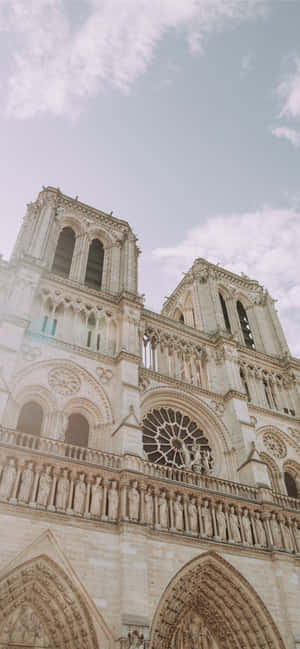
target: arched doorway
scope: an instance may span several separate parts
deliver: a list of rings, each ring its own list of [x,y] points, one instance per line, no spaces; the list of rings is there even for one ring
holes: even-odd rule
[[[33,401],[31,401],[24,404],[21,409],[18,420],[17,426],[17,430],[27,434],[34,435],[40,435],[41,431],[42,424],[43,418],[43,411],[40,405]]]
[[[81,647],[87,649],[99,649],[96,633],[89,611],[71,580],[57,564],[46,556],[42,555],[13,569],[0,583],[1,614],[0,619],[0,647],[11,649],[18,647],[49,649],[56,647],[63,649]],[[9,591],[11,596],[6,596]]]
[[[193,560],[181,569],[169,584],[162,596],[153,619],[150,637],[150,649],[261,649],[265,647],[269,649],[284,649],[284,645],[278,630],[262,601],[247,580],[230,564],[214,552],[208,552]]]

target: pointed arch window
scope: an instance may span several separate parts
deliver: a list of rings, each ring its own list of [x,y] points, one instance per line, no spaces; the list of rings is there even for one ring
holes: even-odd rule
[[[30,401],[23,405],[20,412],[17,425],[17,430],[27,434],[40,436],[42,424],[43,418],[43,411],[40,405],[34,401]]]
[[[84,416],[79,413],[72,413],[69,417],[67,429],[65,435],[65,439],[66,443],[84,447],[88,447],[89,429],[89,424],[87,420]]]
[[[255,349],[255,345],[248,318],[246,311],[244,307],[240,301],[238,301],[237,304],[237,310],[244,339],[246,346],[250,348]]]
[[[293,498],[297,498],[298,496],[298,492],[295,479],[294,478],[289,472],[284,472],[284,480],[288,496],[292,497]]]
[[[87,265],[85,279],[85,284],[92,288],[97,289],[101,288],[103,270],[104,256],[104,248],[102,243],[99,239],[94,239],[90,245]]]
[[[219,292],[219,297],[224,318],[225,324],[227,331],[231,333],[231,327],[228,312],[226,303],[224,298],[222,294],[220,293]]]
[[[52,272],[65,277],[69,277],[70,270],[72,261],[75,243],[75,234],[71,227],[64,227],[60,233],[56,248],[55,255],[52,267]]]

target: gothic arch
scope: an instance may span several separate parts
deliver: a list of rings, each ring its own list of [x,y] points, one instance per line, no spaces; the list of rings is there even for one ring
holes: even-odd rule
[[[42,390],[49,390],[48,384],[50,372],[56,370],[57,374],[66,372],[69,377],[77,377],[78,382],[78,386],[74,385],[72,389],[74,397],[79,398],[82,396],[81,389],[81,384],[86,384],[91,395],[89,400],[94,401],[98,404],[99,411],[101,414],[101,423],[113,423],[113,415],[110,401],[103,387],[95,377],[87,370],[75,362],[61,358],[51,360],[47,360],[34,363],[24,368],[17,373],[14,378],[11,390],[13,397],[16,393],[20,393],[26,388],[30,388],[30,380],[33,380],[35,385],[38,378]],[[64,395],[56,390],[57,398],[63,408],[69,401],[71,397],[70,393]],[[53,388],[49,394],[53,395]],[[47,384],[47,388],[43,387]],[[53,400],[56,397],[52,396]]]
[[[84,229],[83,225],[78,218],[77,218],[73,216],[75,215],[71,214],[62,213],[62,215],[59,222],[59,227],[57,237],[58,238],[60,233],[63,228],[68,227],[72,228],[74,230],[76,237],[79,236],[84,233]]]
[[[225,426],[208,405],[198,398],[196,399],[191,395],[166,387],[157,386],[145,392],[141,405],[141,411],[142,419],[148,412],[154,408],[163,407],[171,407],[187,415],[197,423],[203,430],[211,443],[215,463],[214,474],[224,478],[232,476],[232,468],[229,464],[228,458],[231,447],[230,433]]]
[[[68,416],[74,413],[82,414],[87,420],[91,429],[100,424],[98,423],[103,423],[101,413],[97,405],[93,402],[83,397],[73,398],[68,401],[64,409],[65,414]]]
[[[262,461],[266,464],[270,480],[271,486],[275,492],[280,493],[282,489],[281,490],[280,477],[280,471],[279,467],[273,458],[271,458],[268,454],[264,452],[260,452],[259,455]]]
[[[15,568],[0,581],[0,599],[1,603],[0,622],[0,634],[4,633],[5,625],[15,610],[29,607],[36,615],[50,641],[50,646],[54,645],[60,649],[83,649],[100,649],[94,625],[88,608],[83,598],[70,578],[55,562],[46,555],[41,555],[29,560]]]
[[[34,384],[30,385],[25,385],[25,387],[20,387],[20,390],[16,385],[16,392],[14,397],[9,401],[5,411],[3,419],[4,425],[15,428],[22,408],[28,401],[34,401],[41,406],[44,415],[41,432],[47,430],[47,421],[50,413],[57,409],[57,402],[54,396],[50,391],[50,390],[39,384]]]
[[[191,610],[195,611],[204,619],[208,629],[217,643],[219,649],[284,649],[284,645],[279,632],[270,614],[261,599],[246,579],[231,564],[214,552],[208,552],[191,561],[182,568],[169,583],[160,600],[153,619],[150,636],[150,649],[172,649],[172,638],[177,626],[178,619]]]

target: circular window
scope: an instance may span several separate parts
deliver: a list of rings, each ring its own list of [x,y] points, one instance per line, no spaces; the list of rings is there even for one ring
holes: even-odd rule
[[[198,472],[209,474],[213,468],[213,460],[210,447],[208,441],[203,432],[198,426],[196,422],[191,420],[187,415],[183,415],[180,411],[176,411],[170,408],[162,408],[153,410],[146,415],[143,421],[143,444],[144,450],[148,458],[151,462],[173,467],[193,469]]]

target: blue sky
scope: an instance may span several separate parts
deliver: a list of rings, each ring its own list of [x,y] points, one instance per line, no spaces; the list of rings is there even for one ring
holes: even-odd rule
[[[64,192],[129,221],[140,240],[140,291],[146,294],[146,305],[158,311],[164,297],[171,292],[196,257],[201,256],[237,272],[244,272],[264,284],[278,301],[277,307],[293,352],[300,355],[300,306],[299,253],[300,235],[300,2],[296,0],[184,0],[51,0],[0,0],[0,89],[1,93],[0,134],[1,150],[0,169],[2,184],[1,252],[8,257],[27,203],[35,198],[42,185],[59,186]]]

